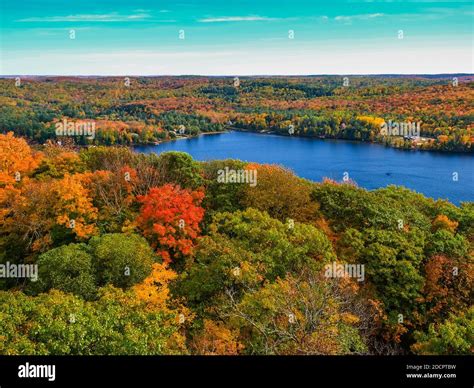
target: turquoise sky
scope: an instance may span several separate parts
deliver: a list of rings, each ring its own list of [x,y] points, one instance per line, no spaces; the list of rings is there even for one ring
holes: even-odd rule
[[[241,1],[209,0],[194,1],[100,0],[71,1],[67,0],[2,0],[0,38],[1,58],[0,75],[159,75],[198,74],[209,75],[310,74],[450,73],[459,72],[473,73],[473,3],[469,1],[444,2],[422,1],[264,0]]]

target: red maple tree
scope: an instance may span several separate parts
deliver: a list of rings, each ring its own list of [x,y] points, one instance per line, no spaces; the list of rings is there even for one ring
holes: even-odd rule
[[[200,224],[204,215],[204,210],[200,205],[204,196],[203,191],[190,191],[171,184],[167,184],[161,187],[157,187],[150,189],[146,195],[136,197],[141,204],[140,215],[136,218],[136,223],[155,250],[161,255],[165,262],[169,262],[178,257],[191,254],[195,239],[200,235]]]

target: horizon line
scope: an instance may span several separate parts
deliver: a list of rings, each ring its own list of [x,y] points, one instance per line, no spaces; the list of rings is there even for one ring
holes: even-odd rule
[[[348,74],[350,73],[318,74],[317,73],[311,74],[214,74],[210,75],[202,74],[164,74],[160,75],[154,74],[115,74],[117,75],[109,74],[90,74],[86,75],[68,74],[16,74],[0,75],[0,78],[25,77],[54,77],[58,78],[63,77],[91,78],[96,77],[176,77],[304,77],[327,76],[448,76],[453,75],[470,76],[474,76],[474,73],[458,72],[453,72],[451,73],[356,73]]]

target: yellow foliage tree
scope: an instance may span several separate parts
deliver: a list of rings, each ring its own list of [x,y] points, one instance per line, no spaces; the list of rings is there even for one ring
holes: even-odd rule
[[[211,320],[205,319],[203,330],[196,336],[194,338],[192,342],[193,349],[196,354],[203,355],[237,355],[244,349],[244,345],[238,342],[238,332],[231,330],[222,324],[221,323],[217,323]]]
[[[98,231],[94,222],[97,218],[97,210],[93,205],[88,191],[82,183],[83,174],[78,174],[72,175],[66,174],[63,179],[55,181],[52,185],[53,196],[56,200],[53,205],[57,223],[66,227],[71,228],[74,234],[80,239],[84,239],[93,235]]]
[[[139,299],[146,302],[148,307],[153,310],[161,310],[169,312],[170,310],[167,304],[169,299],[169,295],[170,291],[168,286],[169,282],[177,277],[177,274],[172,270],[167,268],[166,264],[154,263],[151,274],[141,283],[134,286],[134,291]]]
[[[166,263],[154,263],[151,274],[141,283],[134,286],[132,290],[136,296],[138,301],[145,302],[146,308],[152,311],[158,311],[163,313],[170,317],[165,323],[171,326],[181,325],[183,330],[176,332],[170,337],[168,345],[170,348],[179,349],[184,352],[186,348],[184,328],[195,317],[190,311],[175,299],[172,306],[170,304],[171,299],[170,296],[169,283],[177,277],[176,273],[167,267]]]
[[[253,187],[250,186],[246,188],[243,202],[245,207],[251,207],[259,210],[268,212],[271,216],[285,222],[290,219],[302,222],[312,221],[319,218],[318,205],[310,199],[311,186],[302,179],[298,178],[289,170],[277,165],[250,163],[246,167],[247,171],[256,170],[256,176],[257,184]]]

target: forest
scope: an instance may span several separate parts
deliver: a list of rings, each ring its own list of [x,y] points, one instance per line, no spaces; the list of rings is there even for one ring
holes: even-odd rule
[[[185,136],[195,136],[204,132],[217,132],[233,129],[285,135],[375,142],[398,148],[472,153],[474,149],[473,111],[474,91],[473,76],[463,74],[452,76],[353,76],[259,77],[124,77],[13,77],[0,79],[0,132],[24,136],[42,145],[48,140],[69,141],[56,134],[55,125],[65,119],[75,122],[93,121],[96,128],[94,137],[78,136],[73,140],[76,145],[126,145],[155,143]],[[381,131],[382,123],[389,122],[418,123],[421,131],[414,137],[396,133],[388,136]]]
[[[367,77],[356,80],[360,88],[346,91],[336,80],[241,80],[238,90],[224,80],[196,78],[131,80],[141,87],[121,90],[118,80],[33,80],[16,87],[11,80],[1,80],[0,189],[0,294],[0,355],[325,355],[472,354],[474,350],[474,269],[473,264],[474,202],[455,205],[394,186],[368,191],[351,182],[313,182],[298,177],[285,167],[232,160],[197,161],[185,153],[140,154],[125,145],[167,139],[183,125],[191,132],[223,130],[227,121],[256,130],[285,128],[288,122],[310,137],[324,132],[328,136],[372,140],[371,120],[352,115],[406,117],[423,121],[422,136],[433,136],[432,148],[472,152],[472,112],[467,104],[474,85],[469,81],[454,87],[439,79],[409,79],[396,85],[388,78],[382,85]],[[51,123],[64,115],[71,119],[94,119],[104,124],[88,147],[56,141]],[[256,185],[217,179],[223,170],[254,172]],[[37,269],[37,277],[8,277],[8,268],[17,265]],[[328,276],[328,267],[363,269],[364,279],[343,272],[341,276]],[[335,131],[342,119],[347,125],[344,132]]]

